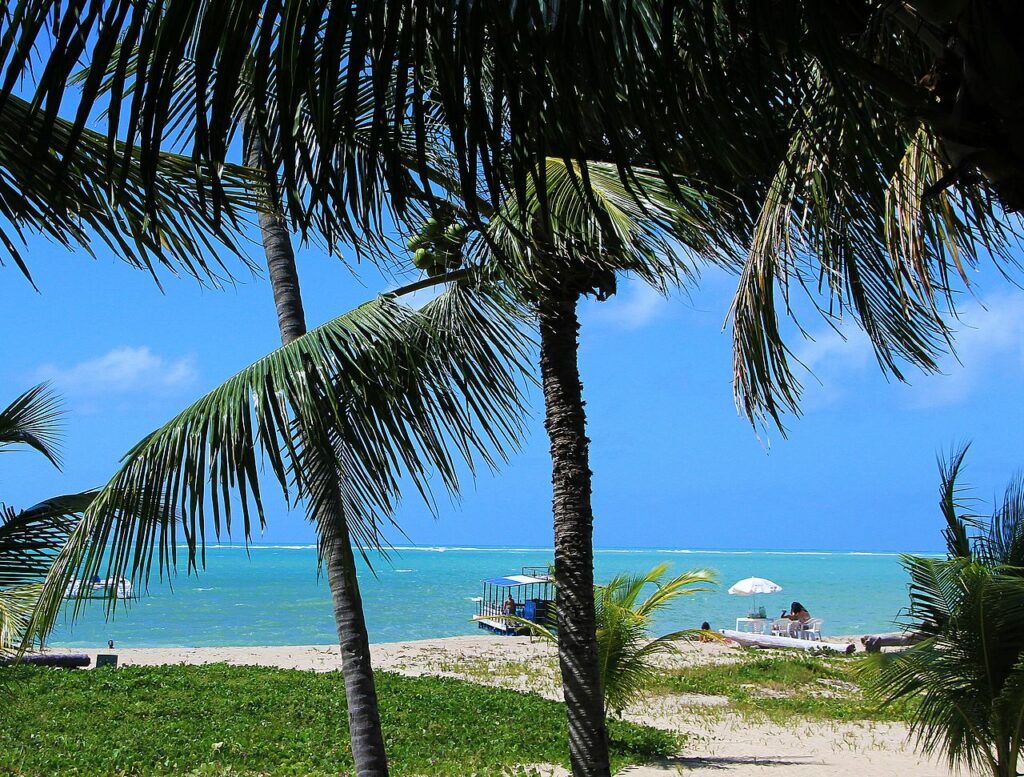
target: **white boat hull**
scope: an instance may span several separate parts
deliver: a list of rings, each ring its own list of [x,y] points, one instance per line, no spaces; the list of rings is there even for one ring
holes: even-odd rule
[[[76,578],[70,583],[65,591],[64,598],[84,598],[95,599],[108,598],[112,591],[115,598],[124,600],[132,598],[132,582],[124,578],[110,578],[99,581],[84,581]]]

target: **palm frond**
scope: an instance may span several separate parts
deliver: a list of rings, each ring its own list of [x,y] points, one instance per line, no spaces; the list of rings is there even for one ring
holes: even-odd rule
[[[53,561],[64,546],[82,513],[91,502],[94,493],[86,492],[52,498],[20,512],[0,503],[0,657],[37,633],[31,626],[32,616],[42,589],[42,583],[49,571]]]
[[[80,517],[95,496],[95,491],[54,497],[22,511],[16,511],[7,505],[0,505],[0,588],[41,582],[45,577],[53,560],[64,545]]]
[[[0,453],[13,445],[24,444],[40,452],[56,467],[60,467],[59,441],[60,437],[60,419],[63,414],[59,396],[44,383],[36,386],[23,393],[4,409],[0,411]]]
[[[324,3],[301,0],[287,4],[227,2],[138,4],[129,0],[67,4],[54,0],[19,0],[2,62],[14,78],[33,62],[33,45],[47,52],[33,101],[44,118],[53,114],[73,72],[85,62],[92,70],[82,84],[75,126],[84,127],[106,83],[108,136],[123,137],[147,167],[167,140],[165,128],[193,136],[192,157],[217,165],[225,160],[237,132],[236,99],[245,80],[254,84],[253,104],[276,106],[266,130],[280,147],[288,210],[307,224],[326,208],[361,215],[349,206],[366,196],[388,192],[402,211],[409,195],[408,158],[403,150],[412,142],[419,165],[427,163],[428,112],[437,119],[454,156],[462,199],[470,204],[482,188],[496,205],[506,191],[518,196],[548,155],[579,162],[588,159],[594,137],[603,138],[604,160],[624,170],[641,158],[668,181],[673,159],[706,155],[729,156],[737,138],[750,133],[740,120],[724,126],[713,89],[747,83],[774,53],[739,40],[729,17],[701,3],[599,2],[490,4],[402,0],[391,3]],[[366,82],[377,99],[369,127],[367,164],[359,164],[354,137],[360,90]],[[187,63],[195,65],[195,89],[179,93],[178,81]],[[303,203],[301,180],[312,184],[312,208]],[[193,125],[186,129],[167,119],[176,112]],[[754,101],[747,99],[726,112],[733,118]],[[771,90],[757,88],[759,109]],[[219,197],[219,182],[210,180],[210,196]],[[700,128],[693,138],[677,128]]]
[[[717,575],[714,571],[707,569],[698,569],[685,572],[665,582],[661,582],[660,575],[652,581],[658,586],[636,610],[637,615],[644,617],[649,617],[672,602],[678,596],[710,592],[714,590]]]
[[[732,244],[715,222],[729,207],[708,186],[702,188],[677,176],[670,187],[651,169],[631,167],[627,178],[614,165],[602,162],[570,163],[558,158],[547,158],[542,173],[528,180],[521,202],[511,197],[495,211],[482,233],[469,247],[470,260],[487,268],[528,299],[574,273],[595,275],[628,272],[665,294],[669,287],[696,277],[702,263],[713,262],[732,267],[739,265]]]
[[[21,247],[26,229],[44,234],[69,247],[88,246],[98,238],[129,264],[155,275],[158,267],[215,284],[232,277],[232,269],[219,254],[230,250],[249,272],[256,270],[239,246],[243,212],[254,208],[253,185],[258,182],[257,174],[236,165],[219,165],[214,176],[208,164],[165,152],[146,162],[152,165],[153,178],[141,176],[143,158],[137,153],[127,154],[123,170],[115,176],[107,161],[111,149],[119,153],[124,147],[89,129],[77,132],[72,122],[57,118],[49,123],[33,112],[31,104],[10,94],[0,101],[0,216],[8,223],[0,229],[1,248],[30,281],[32,276]],[[205,200],[200,191],[215,176],[224,195],[221,201]],[[46,147],[35,155],[27,151],[24,135],[46,141]]]
[[[940,511],[946,523],[943,533],[950,557],[959,558],[970,558],[972,554],[972,542],[967,529],[978,529],[978,518],[968,513],[964,499],[962,495],[966,489],[957,482],[964,465],[969,443],[952,449],[948,458],[939,460],[940,480]]]
[[[306,164],[295,164],[282,145],[279,104],[275,98],[259,103],[260,96],[277,96],[276,70],[269,72],[270,83],[259,85],[254,81],[260,51],[252,51],[236,76],[232,126],[242,127],[243,158],[252,167],[258,167],[250,161],[253,144],[260,143],[262,160],[258,168],[275,171],[267,186],[276,210],[283,201],[292,228],[301,230],[309,237],[323,241],[325,249],[338,254],[341,241],[353,246],[359,256],[368,251],[380,262],[392,252],[386,237],[392,225],[407,217],[417,218],[421,212],[414,202],[408,214],[400,214],[390,207],[391,199],[361,188],[363,181],[372,180],[376,170],[374,121],[383,103],[393,104],[396,98],[394,87],[382,94],[369,77],[364,76],[356,86],[354,99],[347,94],[348,84],[338,84],[334,102],[351,101],[351,143],[340,154],[336,148],[320,146],[314,123],[318,107],[310,106],[308,94],[297,102],[296,126]],[[194,120],[192,96],[222,78],[218,62],[198,64],[196,51],[190,51],[179,63],[165,122],[165,134],[173,140],[175,149],[197,143],[197,125]],[[140,50],[118,46],[118,57],[108,62],[97,93],[109,97],[128,78],[126,97],[132,94],[140,72]],[[434,164],[425,165],[418,157],[410,126],[398,130],[397,153],[406,160],[406,177],[400,188],[410,194],[418,192],[419,185],[414,175],[430,174]],[[423,122],[423,131],[432,140],[424,145],[428,158],[438,145],[435,117],[429,111]],[[314,170],[321,176],[334,165],[328,178],[331,194],[317,188],[310,176]],[[291,197],[282,196],[278,173],[295,180]],[[75,81],[83,83],[93,77],[89,69],[78,74]],[[312,225],[315,235],[306,231]]]
[[[32,615],[43,587],[39,584],[19,586],[0,587],[0,659],[5,658],[17,646],[22,643],[29,632]],[[0,684],[0,691],[4,690]]]
[[[506,308],[481,293],[455,286],[416,312],[384,296],[307,333],[240,372],[139,443],[127,455],[118,473],[98,494],[49,574],[37,619],[47,625],[57,613],[62,592],[72,576],[90,577],[105,567],[107,578],[129,577],[137,584],[148,584],[155,565],[161,577],[176,568],[179,543],[185,542],[189,571],[205,561],[205,539],[211,528],[217,536],[238,528],[237,512],[241,511],[241,532],[247,541],[257,525],[264,525],[260,477],[260,463],[289,500],[318,497],[316,489],[332,479],[306,471],[318,455],[337,450],[343,453],[321,459],[321,467],[344,469],[344,502],[360,506],[348,518],[354,538],[373,541],[400,494],[400,480],[407,476],[421,494],[429,496],[432,476],[453,490],[458,487],[460,466],[496,463],[516,444],[523,407],[517,371],[525,370],[524,334]]]
[[[982,257],[993,256],[1004,269],[1018,264],[1009,249],[1015,239],[1017,221],[1003,213],[982,183],[950,189],[940,186],[950,165],[932,134],[918,124],[909,128],[894,116],[885,104],[865,95],[851,106],[847,87],[820,69],[806,96],[806,107],[792,118],[790,144],[764,196],[754,228],[748,257],[732,307],[736,401],[753,422],[771,421],[781,429],[784,412],[797,412],[802,387],[791,366],[791,354],[779,320],[779,308],[791,315],[798,306],[792,296],[801,291],[831,327],[838,328],[850,318],[867,333],[882,369],[902,381],[906,364],[930,372],[937,369],[937,357],[950,349],[952,340],[947,320],[955,310],[957,283],[968,284],[968,272]]]
[[[1017,474],[1007,486],[1001,503],[991,518],[987,533],[980,538],[981,554],[990,563],[1017,570],[1017,574],[1024,575],[1024,476]]]

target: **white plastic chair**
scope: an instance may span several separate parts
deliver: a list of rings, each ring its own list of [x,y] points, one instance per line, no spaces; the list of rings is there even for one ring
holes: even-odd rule
[[[776,618],[771,625],[771,634],[778,636],[791,636],[790,629],[793,623],[791,620],[783,618]]]
[[[812,618],[803,625],[800,631],[800,639],[819,641],[821,640],[821,627],[823,623],[823,619],[817,618]]]

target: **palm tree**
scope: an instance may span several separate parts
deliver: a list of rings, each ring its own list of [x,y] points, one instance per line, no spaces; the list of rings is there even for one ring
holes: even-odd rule
[[[509,196],[498,209],[479,198],[475,208],[491,217],[481,236],[467,246],[468,261],[492,282],[500,281],[534,311],[541,331],[540,364],[545,395],[546,427],[551,441],[556,575],[559,580],[560,660],[570,725],[574,767],[579,774],[603,773],[604,716],[601,701],[597,644],[594,625],[591,486],[582,392],[577,363],[577,300],[586,293],[603,299],[615,291],[615,271],[631,272],[661,291],[694,275],[701,260],[738,268],[734,247],[749,231],[757,236],[741,274],[736,313],[737,383],[752,418],[767,412],[781,425],[777,391],[760,392],[762,386],[774,386],[777,374],[760,369],[759,359],[771,358],[764,342],[786,356],[770,295],[774,284],[800,278],[813,260],[838,280],[825,290],[841,306],[852,306],[873,342],[894,371],[900,356],[926,368],[948,332],[923,307],[905,303],[900,283],[880,267],[872,251],[900,233],[901,224],[866,216],[880,202],[913,200],[899,182],[878,176],[863,196],[854,193],[856,161],[850,148],[840,144],[831,158],[806,153],[792,178],[785,160],[771,181],[772,191],[782,191],[757,211],[755,191],[745,198],[709,196],[711,184],[689,187],[678,176],[669,188],[653,171],[632,167],[625,181],[611,164],[594,162],[579,167],[554,158],[529,182],[521,201]],[[986,224],[983,212],[976,220],[949,218],[949,205],[940,198],[936,204],[909,203],[917,218],[913,227],[939,237],[914,251],[913,260],[926,267],[935,255],[967,255],[980,240],[975,227]],[[896,130],[876,150],[876,157],[891,168],[925,155]],[[792,248],[781,278],[771,275],[778,263],[765,261],[772,248],[781,251],[802,239],[818,247],[810,256]],[[721,170],[690,164],[721,181]],[[844,163],[832,174],[827,160]],[[795,409],[798,387],[787,398]],[[422,234],[410,247],[430,242]],[[443,174],[432,179],[444,187]]]
[[[753,242],[734,310],[737,393],[750,417],[779,420],[782,410],[795,409],[800,387],[788,366],[776,312],[775,290],[820,276],[829,300],[850,307],[877,347],[882,364],[898,376],[901,359],[929,370],[950,337],[935,300],[952,294],[946,274],[979,246],[1004,247],[1006,234],[984,186],[965,182],[956,201],[945,187],[947,159],[932,133],[898,122],[883,89],[854,95],[825,56],[802,50],[798,36],[814,14],[783,27],[753,16],[744,4],[597,3],[581,25],[582,3],[564,3],[547,15],[547,4],[500,5],[411,3],[282,6],[238,8],[219,2],[181,8],[89,3],[48,16],[41,1],[29,4],[14,33],[32,41],[49,19],[84,23],[60,25],[36,103],[44,116],[80,53],[81,30],[104,20],[90,61],[113,64],[113,105],[132,94],[132,104],[110,112],[112,136],[122,115],[129,118],[127,144],[146,158],[162,146],[168,114],[183,103],[196,158],[225,159],[236,126],[233,106],[250,50],[260,51],[256,87],[283,97],[268,133],[281,145],[286,216],[303,230],[320,218],[351,237],[374,219],[374,193],[390,190],[399,216],[431,177],[427,107],[432,104],[454,164],[454,181],[470,220],[480,227],[480,190],[522,218],[514,227],[538,244],[526,278],[543,292],[533,297],[550,359],[541,359],[556,466],[556,508],[564,517],[565,551],[590,533],[589,477],[578,371],[565,365],[575,358],[577,297],[590,291],[607,294],[613,279],[604,265],[547,273],[563,260],[545,249],[551,225],[544,175],[552,153],[588,204],[594,197],[589,161],[609,163],[629,189],[631,167],[641,161],[671,190],[679,172],[738,195]],[[355,154],[354,107],[368,77],[372,94],[397,96],[376,102],[370,124],[370,153]],[[576,738],[580,752],[600,752],[603,727],[598,705],[585,714]],[[180,100],[169,99],[183,60],[197,61],[196,89]],[[593,700],[597,689],[583,648],[566,669]],[[76,123],[84,121],[100,83],[87,83]],[[602,243],[618,248],[614,227],[598,214]],[[407,148],[411,137],[421,179],[410,182]],[[124,68],[126,50],[144,51],[144,67]],[[584,572],[574,582],[583,603],[591,596]],[[6,59],[10,70],[23,64],[24,45]],[[128,28],[124,47],[103,45]],[[823,97],[839,109],[810,111]],[[795,70],[775,68],[778,51]],[[589,640],[584,603],[580,639]],[[872,178],[866,195],[852,183]],[[407,111],[413,114],[411,131],[401,130]],[[219,195],[216,179],[208,187],[215,201]],[[540,206],[530,209],[531,186]],[[309,121],[295,121],[309,107]],[[585,555],[575,568],[590,568]]]
[[[326,570],[341,651],[352,753],[357,773],[371,777],[388,775],[387,759],[372,668],[368,636],[359,589],[349,530],[347,510],[334,510],[324,515],[308,514],[321,533],[321,563]],[[307,332],[296,262],[289,229],[282,213],[276,187],[266,187],[264,204],[259,213],[259,224],[278,320],[282,345],[287,345]],[[307,457],[307,478],[325,477],[316,487],[331,491],[343,489],[346,475],[344,468],[331,468],[329,458],[322,464]],[[266,174],[272,180],[278,165],[270,159],[261,132],[250,132],[247,162],[249,166]]]
[[[597,634],[600,651],[602,686],[607,707],[617,713],[641,695],[659,672],[659,665],[650,659],[660,655],[672,655],[678,652],[678,640],[701,633],[699,629],[680,630],[653,638],[651,631],[654,615],[679,597],[711,591],[716,576],[711,570],[691,570],[664,581],[669,565],[662,563],[643,575],[618,575],[597,590]],[[653,584],[656,590],[648,591]]]
[[[665,581],[669,565],[663,562],[642,575],[620,574],[603,585],[596,586],[596,632],[599,655],[601,687],[606,708],[618,714],[629,704],[639,698],[660,671],[658,663],[652,660],[655,656],[674,655],[679,651],[678,640],[705,633],[698,629],[679,630],[654,638],[652,634],[653,617],[677,598],[713,590],[715,575],[711,570],[692,570]],[[558,640],[557,634],[543,625],[523,621],[531,630],[555,644]],[[646,598],[640,599],[648,591]]]
[[[905,556],[902,561],[910,576],[910,608],[904,626],[922,635],[924,640],[901,652],[875,656],[862,667],[870,689],[884,705],[912,699],[910,726],[919,747],[927,753],[942,753],[951,766],[986,772],[995,777],[1015,777],[1024,742],[1024,481],[1019,475],[1008,485],[1003,501],[987,522],[967,512],[958,480],[967,449],[963,446],[941,465],[941,508],[947,525],[944,531],[948,555],[946,559]]]
[[[247,368],[191,406],[129,451],[117,475],[99,492],[54,563],[30,628],[44,632],[57,616],[68,580],[105,571],[107,577],[129,576],[138,585],[147,585],[154,566],[161,576],[177,568],[178,543],[185,541],[190,571],[203,562],[208,515],[215,534],[229,533],[239,504],[242,533],[248,542],[256,525],[264,525],[259,471],[261,460],[289,499],[304,501],[318,532],[320,557],[326,565],[340,623],[351,718],[363,734],[353,738],[353,753],[371,774],[387,773],[383,752],[373,740],[375,709],[372,683],[363,682],[369,667],[365,628],[351,619],[362,619],[351,542],[363,549],[385,545],[382,530],[401,494],[400,481],[406,476],[426,498],[435,476],[455,494],[459,485],[459,467],[453,451],[473,469],[480,463],[493,467],[516,442],[523,407],[516,373],[521,371],[524,345],[517,324],[491,298],[455,286],[416,312],[385,295],[297,338]]]
[[[632,167],[627,184],[612,164],[597,162],[582,167],[549,157],[541,174],[533,178],[525,193],[525,211],[510,197],[500,209],[486,203],[479,207],[491,216],[485,230],[466,246],[467,259],[491,284],[500,283],[535,315],[540,331],[540,367],[552,464],[554,543],[559,659],[569,724],[571,759],[575,775],[610,774],[594,595],[591,487],[586,419],[577,357],[578,299],[590,293],[604,300],[615,292],[616,272],[630,273],[662,291],[695,275],[701,261],[735,262],[733,249],[719,229],[729,216],[720,202],[678,177],[667,187],[654,171]],[[410,245],[419,245],[429,237],[425,234]],[[589,177],[588,188],[582,185],[583,174]]]
[[[85,492],[54,497],[21,511],[0,503],[0,658],[34,634],[28,627],[45,577],[54,559],[95,494]],[[25,392],[0,412],[0,453],[20,444],[37,450],[56,467],[60,468],[59,441],[59,421],[61,413],[58,398],[44,385],[39,385]]]
[[[254,75],[259,69],[259,52],[250,52],[233,103],[233,122],[244,128],[243,160],[262,182],[256,202],[260,230],[283,346],[307,332],[292,236],[282,197],[283,184],[278,179],[287,168],[279,137],[274,134],[274,118],[280,111],[278,96],[264,104],[257,101],[261,91]],[[341,644],[354,758],[360,774],[387,774],[386,758],[370,658],[369,646],[345,511],[332,510],[327,516],[310,515],[311,520],[322,530],[320,563],[324,566],[332,594],[336,624]],[[373,145],[371,121],[378,96],[363,83],[358,94],[359,124],[355,127],[358,154]],[[173,84],[176,95],[189,95],[199,88],[196,61],[185,59]],[[168,124],[189,126],[188,101],[176,100],[170,108]],[[319,218],[315,227],[333,249],[340,220]],[[315,461],[311,452],[305,462],[307,479],[314,470],[322,476],[344,478],[344,472],[329,474],[330,467]],[[140,49],[121,48],[127,56],[125,72],[136,73],[141,65]],[[106,72],[100,93],[110,94],[119,71]],[[312,109],[304,104],[299,114],[308,130]],[[365,206],[366,212],[376,212],[381,206],[369,201]],[[87,70],[78,79],[87,82],[91,76]],[[304,190],[311,189],[310,181],[303,179]]]

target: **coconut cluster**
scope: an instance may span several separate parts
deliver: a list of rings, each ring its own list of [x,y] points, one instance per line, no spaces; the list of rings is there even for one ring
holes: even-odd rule
[[[418,234],[412,237],[407,243],[409,250],[414,251],[413,262],[415,267],[426,272],[431,276],[458,269],[463,261],[463,251],[469,235],[469,229],[466,225],[454,220],[433,216],[425,221]]]

